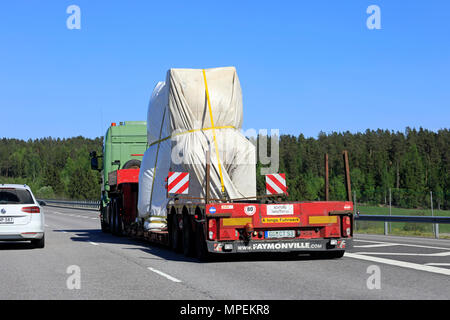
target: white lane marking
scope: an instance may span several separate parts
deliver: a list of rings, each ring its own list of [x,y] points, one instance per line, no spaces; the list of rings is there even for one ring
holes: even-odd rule
[[[450,252],[430,253],[405,253],[385,252],[355,252],[355,254],[366,255],[384,255],[403,256],[426,256],[443,257],[450,256]]]
[[[93,242],[88,242],[93,245],[97,246],[100,244]]]
[[[411,244],[398,243],[384,242],[376,241],[358,240],[355,239],[354,241],[365,242],[381,244],[386,244],[402,246],[415,247],[420,248],[424,248],[442,250],[449,250],[450,248],[446,247],[441,247],[427,246]]]
[[[427,263],[424,265],[435,266],[450,266],[450,263]]]
[[[183,282],[182,281],[167,274],[151,267],[148,267],[149,270],[158,274],[174,282],[181,283],[179,282]]]
[[[393,244],[387,243],[385,244],[378,244],[366,245],[358,246],[354,246],[352,247],[359,248],[373,248],[382,247],[391,246],[395,246],[398,244]]]
[[[440,274],[450,276],[450,269],[439,268],[437,267],[413,263],[394,260],[357,254],[351,253],[346,252],[344,256],[351,258],[381,263],[406,268]]]
[[[90,219],[96,220],[98,218],[92,218],[89,216],[85,216],[73,214],[67,213],[53,212],[51,212],[49,213],[53,213],[66,216],[75,217],[81,218]]]

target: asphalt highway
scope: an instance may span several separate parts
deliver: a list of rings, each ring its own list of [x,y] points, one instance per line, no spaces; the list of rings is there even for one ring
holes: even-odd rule
[[[118,238],[100,231],[97,211],[46,206],[45,210],[46,226],[46,248],[33,250],[28,243],[12,242],[0,242],[0,299],[167,299],[193,300],[200,299],[284,299],[288,300],[305,299],[450,299],[450,240],[367,235],[356,235],[353,249],[349,250],[343,258],[334,260],[317,260],[305,255],[295,257],[278,255],[241,255],[205,263],[175,253],[164,247],[122,237]]]

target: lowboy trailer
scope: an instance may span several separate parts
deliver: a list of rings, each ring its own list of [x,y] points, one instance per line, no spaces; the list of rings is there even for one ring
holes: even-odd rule
[[[110,201],[101,213],[102,230],[118,236],[130,236],[165,245],[178,252],[182,252],[187,256],[195,256],[204,261],[212,254],[246,253],[257,252],[280,252],[309,253],[315,256],[326,258],[339,258],[343,256],[346,249],[352,245],[353,227],[353,205],[351,198],[347,153],[344,152],[347,192],[347,201],[300,201],[290,202],[282,201],[279,195],[275,197],[265,196],[249,199],[213,199],[209,197],[209,164],[206,165],[206,183],[205,198],[192,198],[181,195],[168,195],[170,199],[167,205],[167,227],[160,230],[145,230],[143,220],[139,218],[137,209],[139,169],[121,169],[109,173],[109,195]],[[326,200],[328,200],[328,157],[324,157],[326,162],[325,187]],[[180,200],[190,199],[189,204]]]

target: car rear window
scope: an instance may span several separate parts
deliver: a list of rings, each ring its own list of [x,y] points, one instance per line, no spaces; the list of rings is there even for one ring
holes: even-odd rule
[[[4,188],[0,188],[0,204],[34,204],[34,201],[29,191],[25,189]]]

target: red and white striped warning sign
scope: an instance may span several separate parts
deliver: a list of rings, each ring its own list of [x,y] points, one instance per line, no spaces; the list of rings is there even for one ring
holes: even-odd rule
[[[281,194],[286,193],[287,195],[287,190],[285,174],[270,174],[266,175],[266,194],[270,195],[275,194]]]
[[[185,172],[169,172],[168,181],[168,193],[173,194],[188,194],[189,184],[189,173]]]

